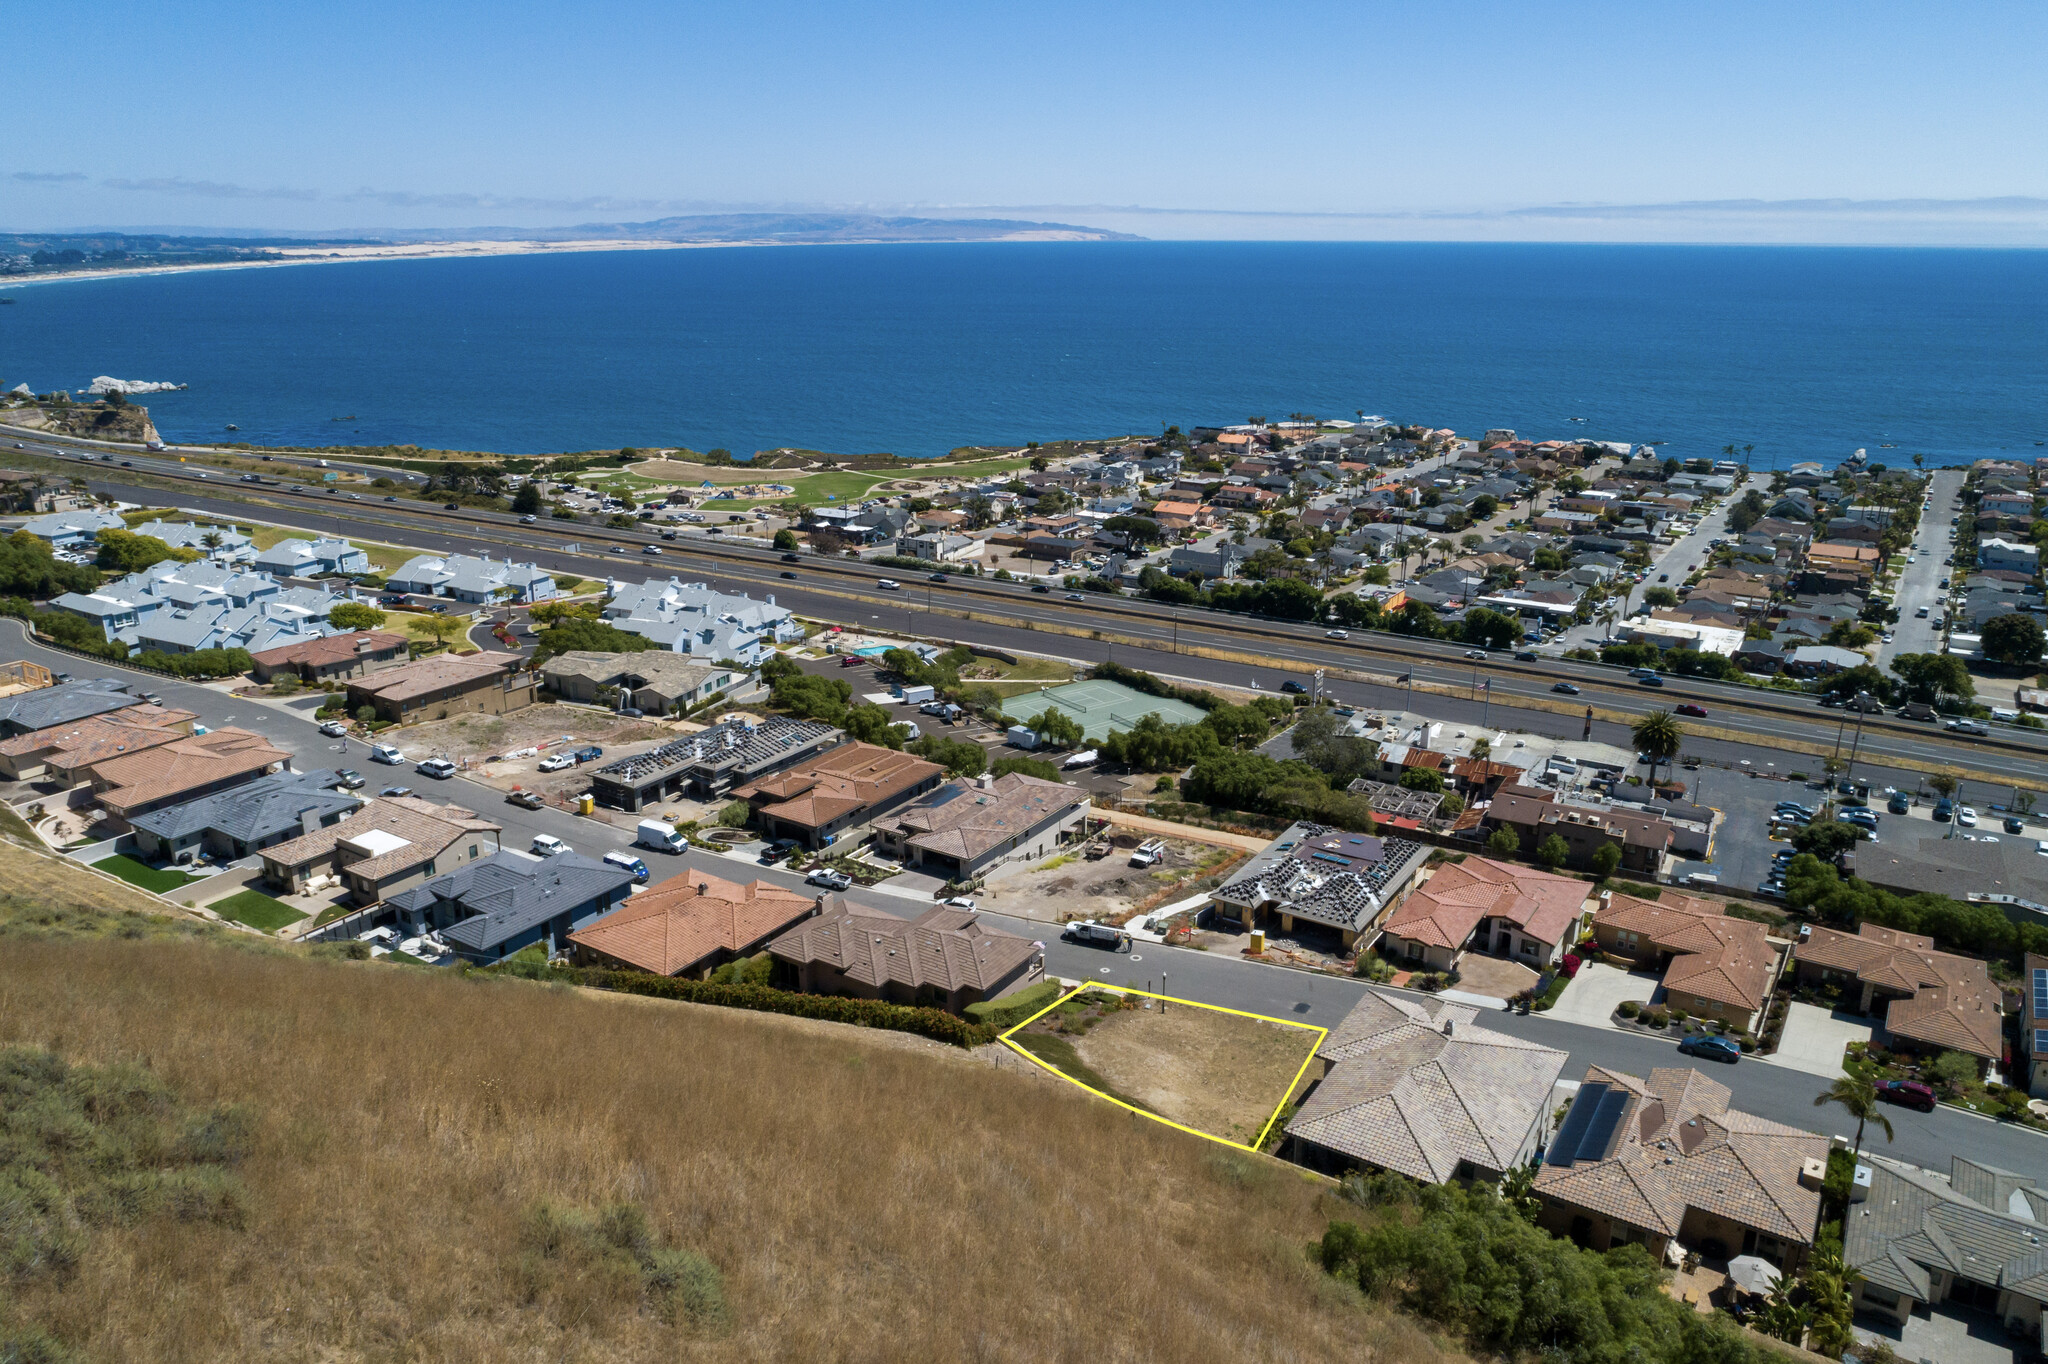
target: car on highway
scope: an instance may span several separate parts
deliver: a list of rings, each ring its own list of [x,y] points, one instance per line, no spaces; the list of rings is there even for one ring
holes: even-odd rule
[[[521,517],[521,524],[535,524],[538,519],[536,515],[528,514]]]
[[[529,851],[542,857],[551,857],[570,853],[572,849],[566,842],[552,835],[538,834],[532,838]]]
[[[1513,656],[1515,661],[1526,662],[1535,662],[1540,661],[1539,655],[1532,650],[1517,651]]]
[[[387,495],[383,500],[388,503],[395,503],[400,500],[394,495]]]
[[[781,562],[788,563],[793,563],[800,562],[801,556],[795,553],[785,553],[781,555]]]
[[[818,868],[806,874],[805,883],[836,891],[845,891],[853,885],[852,878],[845,873],[827,868]]]
[[[250,472],[241,476],[240,481],[247,483],[261,483],[261,476]]]
[[[936,572],[928,575],[928,581],[934,583],[945,583],[949,581],[949,575],[943,572]]]
[[[459,502],[449,502],[444,504],[443,509],[453,511],[461,509]]]
[[[1484,660],[1488,658],[1487,652],[1482,649],[1470,649],[1465,651],[1463,656],[1467,659],[1478,660]]]
[[[624,546],[615,544],[609,547],[609,552],[615,554],[623,554],[627,552]]]
[[[445,780],[453,776],[457,770],[454,763],[444,758],[434,758],[417,763],[415,770],[422,775],[439,780]]]
[[[1705,707],[1692,703],[1685,703],[1674,707],[1674,714],[1695,718],[1705,718],[1709,715]]]
[[[1936,1097],[1932,1087],[1922,1082],[1905,1080],[1886,1080],[1878,1083],[1875,1088],[1877,1096],[1881,1101],[1913,1108],[1924,1113],[1931,1113],[1936,1105]]]
[[[1292,694],[1306,694],[1308,688],[1301,683],[1291,679],[1282,683],[1280,689],[1283,693]]]
[[[1656,674],[1651,674],[1647,676],[1637,677],[1638,686],[1661,688],[1665,685],[1664,679]]]
[[[1557,682],[1549,689],[1554,693],[1570,695],[1579,695],[1581,690],[1578,686],[1567,682]]]
[[[784,570],[779,573],[779,577],[783,579],[795,579],[797,575],[793,571]]]
[[[1348,632],[1342,629],[1330,629],[1325,632],[1325,637],[1329,639],[1342,640],[1348,640]]]
[[[1083,594],[1075,592],[1070,592],[1065,594],[1063,599],[1070,602],[1084,602],[1088,599]]]
[[[528,789],[518,789],[507,795],[507,803],[511,803],[530,810],[537,810],[544,807],[545,801],[539,792]]]
[[[412,788],[400,785],[386,787],[379,791],[379,796],[387,798],[412,796]]]
[[[1049,594],[1051,590],[1049,586],[1044,584],[1036,584],[1031,587],[1031,592],[1038,594]]]
[[[542,759],[536,769],[544,773],[550,773],[567,769],[576,766],[576,760],[572,755],[564,753],[555,755]]]
[[[336,772],[336,784],[344,789],[353,790],[361,788],[365,783],[364,778],[357,772],[351,769],[343,769]]]
[[[876,585],[879,589],[887,591],[901,591],[901,584],[895,580],[884,578],[876,580]]]
[[[1678,1045],[1679,1053],[1730,1064],[1740,1061],[1742,1053],[1739,1045],[1722,1035],[1690,1035]]]
[[[662,549],[657,545],[649,544],[643,546],[641,551],[642,555],[658,556],[663,553]]]

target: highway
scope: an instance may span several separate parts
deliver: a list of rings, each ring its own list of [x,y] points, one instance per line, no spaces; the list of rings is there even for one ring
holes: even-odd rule
[[[1753,747],[1752,764],[1830,750],[1841,718],[1805,696],[1672,676],[1657,688],[1639,686],[1613,666],[1555,659],[1518,662],[1502,651],[1470,661],[1462,644],[1358,630],[1346,641],[1324,638],[1323,626],[1230,615],[1102,594],[1071,603],[1060,590],[1036,595],[1022,585],[958,576],[941,585],[907,577],[900,592],[878,589],[875,569],[855,561],[807,555],[792,565],[770,550],[723,544],[697,532],[663,543],[650,532],[548,520],[528,527],[509,514],[445,510],[413,500],[389,501],[208,478],[173,458],[143,456],[129,447],[118,452],[136,473],[174,481],[176,506],[217,516],[264,519],[331,534],[377,539],[430,551],[519,556],[564,574],[632,579],[669,575],[776,599],[802,614],[848,625],[1092,661],[1108,657],[1153,671],[1264,689],[1326,669],[1325,693],[1375,706],[1397,704],[1383,683],[1399,677],[1440,693],[1415,702],[1433,713],[1444,711],[1445,692],[1487,702],[1488,721],[1556,733],[1572,730],[1590,704],[1606,717],[1623,718],[1689,701],[1707,708],[1710,717],[1692,726]],[[1910,773],[1956,767],[1998,782],[2031,787],[2041,780],[2048,733],[2000,727],[1991,738],[1971,739],[1887,715],[1873,715],[1863,724],[1862,757]],[[123,480],[125,468],[80,462],[79,471],[96,491],[131,502],[162,503],[163,491]],[[76,460],[79,445],[18,432],[31,452]],[[1559,681],[1581,688],[1578,697],[1553,692]]]

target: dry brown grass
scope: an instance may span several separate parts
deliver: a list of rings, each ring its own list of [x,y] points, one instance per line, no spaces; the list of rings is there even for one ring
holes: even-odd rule
[[[259,1112],[256,1153],[242,1168],[254,1213],[246,1230],[187,1224],[101,1231],[76,1280],[24,1288],[16,1309],[97,1360],[1087,1360],[1440,1360],[1460,1357],[1321,1274],[1302,1255],[1335,1205],[1322,1185],[1019,1075],[874,1045],[857,1030],[789,1029],[748,1015],[688,1007],[623,1006],[566,989],[187,942],[52,939],[13,935],[0,955],[0,1044],[46,1045],[74,1062],[140,1061],[168,1079],[188,1104],[249,1103]],[[520,1241],[521,1216],[541,1201],[568,1209],[634,1202],[666,1243],[701,1251],[722,1269],[732,1324],[710,1335],[661,1324],[618,1276],[559,1277],[532,1299]]]
[[[1176,1005],[1166,1009],[1128,1008],[1110,1013],[1073,1044],[1081,1059],[1121,1094],[1170,1119],[1241,1144],[1254,1144],[1277,1108],[1297,1091],[1303,1063],[1320,1036],[1316,1031],[1198,1007]]]

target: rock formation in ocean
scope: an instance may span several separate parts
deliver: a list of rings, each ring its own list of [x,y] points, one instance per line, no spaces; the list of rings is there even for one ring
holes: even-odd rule
[[[134,395],[183,390],[188,386],[180,383],[145,381],[125,381],[106,376],[97,376],[86,391],[98,395],[116,392],[126,395]]]

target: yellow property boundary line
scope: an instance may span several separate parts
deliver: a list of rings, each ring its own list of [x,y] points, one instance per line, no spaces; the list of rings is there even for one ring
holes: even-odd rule
[[[1094,1096],[1140,1116],[1187,1133],[1238,1150],[1257,1154],[1327,1035],[1327,1027],[1247,1012],[1125,987],[1101,984],[1083,984],[1069,991],[1001,1034],[998,1040],[1022,1058]],[[1093,991],[1139,997],[1258,1020],[1315,1033],[1315,1040],[1253,1144],[1235,1142],[1174,1121],[1163,1116],[1120,1100],[1065,1073],[1010,1039],[1012,1035],[1078,995]]]

